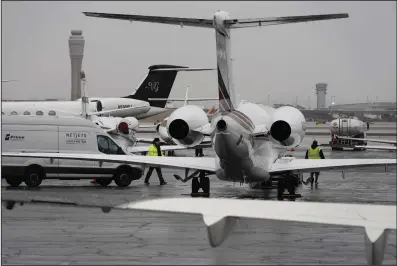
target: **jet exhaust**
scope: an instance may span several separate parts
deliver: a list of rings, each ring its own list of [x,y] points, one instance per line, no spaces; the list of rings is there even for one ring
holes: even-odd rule
[[[225,131],[227,128],[227,124],[225,120],[222,119],[218,121],[216,125],[217,130],[221,132]]]
[[[170,124],[168,129],[170,134],[172,138],[179,140],[183,140],[189,133],[189,129],[190,130],[188,125],[184,120],[180,119],[174,119]]]
[[[271,127],[271,136],[276,140],[280,142],[282,142],[286,140],[290,137],[291,133],[291,129],[290,125],[286,122],[282,120],[277,120],[279,121],[274,122]]]

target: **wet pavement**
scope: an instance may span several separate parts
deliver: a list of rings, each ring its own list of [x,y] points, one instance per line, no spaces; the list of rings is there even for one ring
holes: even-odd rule
[[[35,205],[26,205],[9,210],[2,207],[2,264],[90,264],[94,265],[113,264],[290,264],[366,264],[364,249],[364,228],[348,227],[289,222],[277,222],[248,219],[242,219],[222,246],[214,249],[209,246],[202,216],[113,210],[109,213],[103,213],[100,209]],[[175,180],[171,174],[177,173],[183,176],[183,171],[162,170],[168,185],[159,187],[156,172],[153,173],[150,186],[145,186],[142,180],[134,181],[128,188],[119,188],[113,183],[108,187],[98,187],[90,184],[89,180],[71,181],[45,180],[39,188],[29,189],[24,185],[15,189],[10,188],[2,180],[2,197],[18,199],[22,198],[73,201],[81,204],[100,205],[114,205],[148,198],[165,197],[189,197],[190,189],[190,182],[184,184]],[[346,173],[346,178],[342,179],[340,171],[321,172],[318,188],[303,186],[297,191],[303,195],[297,201],[368,203],[396,205],[396,167],[390,167],[386,173],[382,167],[351,170]],[[213,178],[211,182],[211,197],[224,198],[253,198],[257,200],[275,200],[276,190],[253,190],[244,185],[225,183]],[[370,151],[332,151],[328,148],[323,148],[326,158],[396,158],[396,152]],[[396,231],[392,230],[389,235],[384,264],[396,265]],[[306,148],[313,139],[309,137],[291,154],[299,158],[303,157]],[[177,151],[178,156],[194,156],[194,151]],[[205,150],[205,156],[211,156],[213,152]],[[319,137],[318,142],[326,141]]]

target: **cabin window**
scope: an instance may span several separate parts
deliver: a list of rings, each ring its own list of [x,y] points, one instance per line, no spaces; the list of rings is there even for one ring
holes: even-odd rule
[[[108,137],[106,136],[102,136],[102,135],[97,137],[98,147],[99,151],[106,154],[125,154],[121,148],[113,141]]]
[[[13,111],[12,110],[11,115],[17,115],[19,114],[15,111]]]
[[[50,111],[49,111],[48,115],[51,116],[55,116],[56,114],[56,112],[52,110]]]
[[[43,112],[41,111],[37,111],[36,114],[37,115],[41,116],[42,114],[43,116]]]
[[[22,114],[26,115],[30,115],[30,112],[28,111],[26,111]]]

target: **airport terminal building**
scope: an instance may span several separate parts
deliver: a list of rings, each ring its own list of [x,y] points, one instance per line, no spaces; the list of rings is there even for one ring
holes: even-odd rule
[[[352,110],[396,110],[396,102],[372,102],[370,103],[360,103],[346,104],[332,105],[328,107],[331,109]]]

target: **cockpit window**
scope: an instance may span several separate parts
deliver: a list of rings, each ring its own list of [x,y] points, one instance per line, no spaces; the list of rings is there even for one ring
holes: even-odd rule
[[[19,114],[15,111],[13,111],[12,110],[11,115],[17,115]]]
[[[41,115],[39,116],[43,115],[43,112],[42,111],[38,111],[37,110],[36,115]]]
[[[56,114],[56,112],[52,110],[50,110],[48,114],[50,116],[55,116]]]
[[[110,137],[100,135],[100,136],[97,137],[98,144],[98,148],[100,152],[107,154],[125,154],[121,148],[113,141],[109,138]]]
[[[28,111],[26,111],[22,114],[26,115],[30,115],[30,112]]]

